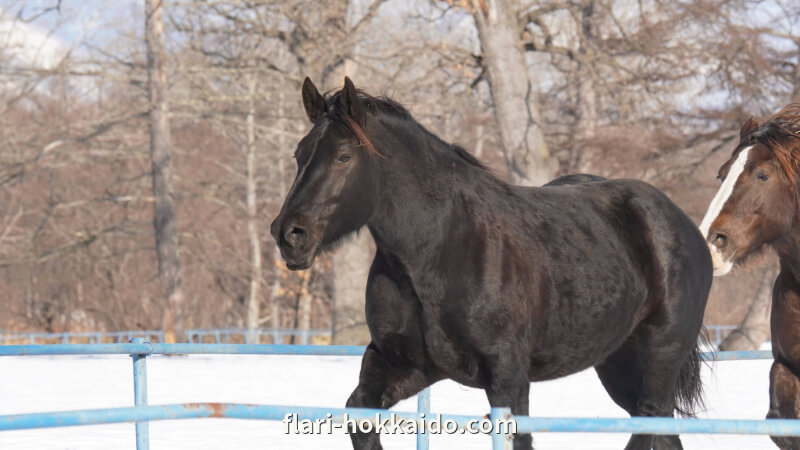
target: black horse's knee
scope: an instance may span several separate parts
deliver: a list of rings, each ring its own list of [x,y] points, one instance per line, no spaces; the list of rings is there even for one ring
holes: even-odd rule
[[[377,408],[380,401],[380,395],[367,388],[366,386],[359,384],[351,394],[346,403],[346,407],[351,408]],[[379,436],[376,432],[365,433],[357,430],[355,433],[349,433],[354,450],[378,450],[382,449]]]
[[[375,392],[360,384],[351,394],[346,403],[346,407],[351,408],[376,408],[380,406],[380,394]]]

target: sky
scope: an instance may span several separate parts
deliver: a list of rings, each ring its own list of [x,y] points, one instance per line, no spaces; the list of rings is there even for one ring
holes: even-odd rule
[[[68,51],[77,56],[87,51],[87,47],[96,46],[105,48],[123,33],[142,33],[143,0],[61,0],[59,10],[41,14],[59,4],[59,0],[0,0],[0,48],[7,48],[14,60],[22,65],[44,68],[54,67]],[[736,19],[742,24],[761,26],[791,35],[800,35],[800,22],[789,19],[784,7],[791,4],[792,0],[767,0],[751,3],[752,10]],[[710,108],[723,104],[730,99],[727,92],[708,91],[702,79],[688,85],[684,97],[687,108],[705,107]],[[465,23],[454,24],[440,21],[433,25],[425,39],[436,39],[436,33],[446,33],[450,39],[457,35],[464,41],[471,41],[478,45],[475,29],[466,30]],[[381,15],[385,17],[398,16],[406,17],[416,9],[420,12],[430,9],[430,4],[423,0],[418,4],[414,2],[391,2],[382,6]],[[795,44],[784,38],[768,38],[771,45],[780,48],[788,48]],[[547,88],[547,79],[541,79],[543,90]],[[133,42],[130,40],[119,40],[119,42]],[[362,3],[372,0],[357,0]],[[402,26],[395,31],[402,32]]]

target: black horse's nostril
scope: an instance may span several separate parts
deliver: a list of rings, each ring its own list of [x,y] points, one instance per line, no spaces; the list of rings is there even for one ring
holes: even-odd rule
[[[293,247],[300,247],[306,243],[308,237],[308,233],[305,227],[294,225],[289,227],[288,227],[284,234],[284,238],[289,245]]]
[[[725,234],[718,232],[713,232],[711,242],[716,248],[722,249],[726,247],[728,242],[728,238]]]

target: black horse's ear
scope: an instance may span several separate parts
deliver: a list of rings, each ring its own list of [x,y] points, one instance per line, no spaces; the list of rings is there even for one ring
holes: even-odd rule
[[[744,140],[750,133],[757,129],[759,125],[757,121],[751,116],[743,125],[740,131],[740,140]]]
[[[342,104],[347,114],[357,123],[363,127],[365,125],[366,119],[362,105],[358,97],[358,93],[349,77],[346,76],[344,82],[344,87],[341,94]]]
[[[327,112],[327,105],[323,96],[319,92],[309,77],[306,77],[302,86],[302,98],[304,107],[310,121],[313,123],[322,115]]]

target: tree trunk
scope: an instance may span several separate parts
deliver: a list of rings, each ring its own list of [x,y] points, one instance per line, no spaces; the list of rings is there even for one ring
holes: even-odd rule
[[[795,59],[798,61],[795,64],[793,74],[793,89],[791,101],[794,102],[800,102],[800,42],[795,42],[796,50],[796,55]]]
[[[283,263],[278,246],[273,244],[273,251],[272,262],[273,276],[269,304],[269,327],[276,331],[281,328],[281,312],[278,300],[281,290],[281,268]],[[276,194],[277,199],[281,200],[286,196],[284,166],[282,158],[278,158],[276,166],[274,168],[276,171],[274,179],[277,180],[278,190]],[[287,125],[285,117],[285,96],[283,90],[279,90],[277,101],[278,118],[276,122],[279,129],[285,129]],[[286,137],[283,133],[279,133],[276,139],[278,151],[283,151],[286,146]],[[275,340],[273,344],[284,344]]]
[[[282,261],[278,247],[275,246],[273,259],[274,263],[274,277],[272,282],[269,307],[270,309],[269,323],[271,328],[276,331],[281,328],[281,315],[280,306],[278,303],[278,299],[280,295],[281,287],[280,269],[279,265]],[[284,344],[276,340],[272,344]]]
[[[372,239],[369,233],[364,230],[354,239],[348,240],[333,255],[334,284],[332,330],[332,344],[369,344],[370,337],[365,318],[365,298],[366,282],[373,255],[371,248]],[[358,19],[363,15],[365,6],[363,0],[352,0],[349,4],[347,19],[348,26],[352,28]],[[358,65],[352,58],[348,58],[343,65],[344,74],[357,80]],[[352,51],[355,56],[358,52],[357,44]]]
[[[261,248],[258,229],[257,204],[256,163],[255,128],[255,112],[256,76],[252,75],[249,88],[249,104],[246,122],[247,133],[246,164],[246,188],[247,224],[251,255],[251,270],[249,295],[247,301],[246,325],[249,331],[249,343],[256,343],[257,335],[256,330],[259,326],[260,298],[260,288],[262,280],[262,269]]]
[[[333,264],[336,276],[334,278],[334,306],[332,322],[332,344],[349,344],[353,345],[369,343],[370,338],[365,319],[365,298],[366,282],[373,253],[370,244],[371,238],[366,231],[360,233],[355,239],[346,243],[333,256]]]
[[[772,282],[776,276],[776,269],[764,269],[763,275],[750,307],[741,324],[735,329],[720,343],[719,348],[722,351],[745,350],[756,350],[770,337],[770,321],[772,289]]]
[[[597,104],[597,96],[595,90],[593,68],[583,61],[591,60],[592,46],[594,38],[593,26],[594,2],[590,1],[584,3],[581,9],[581,21],[580,44],[578,52],[582,57],[578,65],[576,74],[577,82],[577,132],[573,135],[572,150],[567,170],[571,172],[582,159],[582,152],[591,151],[589,146],[594,142],[598,125]],[[594,169],[589,168],[588,172],[593,173]]]
[[[311,292],[311,282],[313,275],[313,268],[303,274],[300,292],[297,304],[296,317],[296,330],[301,333],[294,336],[294,344],[308,344],[307,340],[308,336],[307,333],[310,328],[310,319],[313,296]]]
[[[555,171],[544,138],[532,83],[529,77],[522,42],[520,38],[520,27],[514,9],[509,1],[499,0],[472,0],[473,13],[477,27],[495,109],[495,117],[499,130],[506,163],[511,183],[523,185],[540,185],[548,182]]]
[[[578,68],[579,72],[578,103],[579,127],[585,135],[585,137],[593,137],[597,126],[597,98],[594,85],[594,77],[592,71],[592,67],[581,61]],[[593,1],[589,1],[584,3],[581,9],[581,30],[579,54],[583,55],[583,59],[590,59],[594,53],[592,49],[594,39],[593,18],[595,5]]]
[[[152,167],[152,188],[154,199],[154,215],[153,219],[160,280],[166,302],[163,324],[165,341],[174,343],[177,337],[182,337],[184,325],[184,305],[176,224],[173,186],[172,181],[172,153],[170,133],[168,104],[166,99],[167,89],[167,76],[164,58],[164,39],[162,13],[163,13],[162,0],[145,0],[147,60],[150,108],[149,117],[150,140]]]

